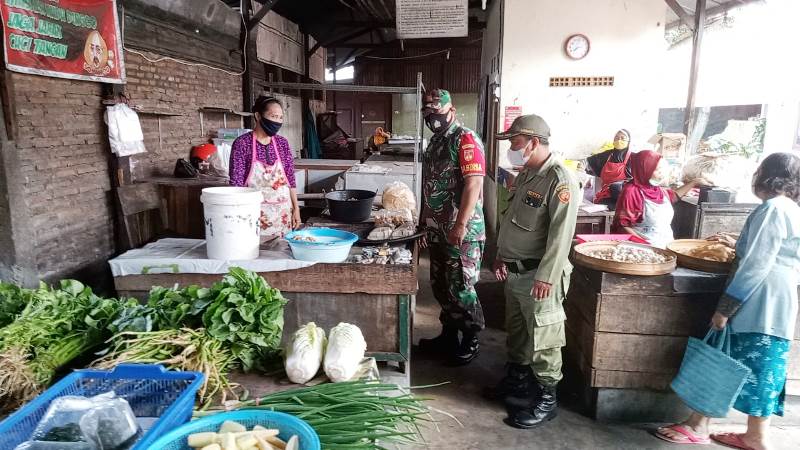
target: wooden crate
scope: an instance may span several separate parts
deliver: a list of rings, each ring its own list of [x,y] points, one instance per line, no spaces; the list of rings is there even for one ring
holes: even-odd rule
[[[682,200],[675,204],[675,215],[672,223],[676,239],[702,239],[720,232],[728,232],[737,233],[741,231],[748,216],[757,205],[753,204],[717,203],[703,203],[697,204],[695,199],[690,200]]]
[[[580,370],[583,379],[593,388],[642,389],[666,390],[679,369],[689,336],[701,337],[707,332],[709,320],[715,309],[721,290],[715,293],[677,294],[668,287],[673,283],[668,277],[649,277],[645,280],[576,268],[565,307],[567,318],[567,346],[565,350],[566,359]],[[787,391],[792,395],[800,395],[800,316],[791,352]],[[697,285],[701,291],[704,285]]]

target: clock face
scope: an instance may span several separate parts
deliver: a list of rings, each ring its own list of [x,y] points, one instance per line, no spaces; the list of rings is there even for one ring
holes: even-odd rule
[[[589,39],[585,35],[577,34],[568,38],[565,44],[565,50],[568,56],[573,59],[582,59],[588,54],[590,47]]]

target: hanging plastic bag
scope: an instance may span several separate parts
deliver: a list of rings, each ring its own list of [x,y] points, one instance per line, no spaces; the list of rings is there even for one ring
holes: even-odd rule
[[[125,104],[122,103],[107,107],[105,114],[105,121],[108,126],[109,136],[109,140],[112,152],[120,156],[127,156],[146,152],[143,134],[138,116],[135,111]]]

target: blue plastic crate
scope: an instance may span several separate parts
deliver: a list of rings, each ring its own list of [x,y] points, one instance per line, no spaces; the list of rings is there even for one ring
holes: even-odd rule
[[[319,437],[312,427],[299,418],[284,413],[258,410],[242,410],[213,415],[186,424],[166,434],[151,445],[150,450],[191,450],[187,442],[188,436],[193,433],[218,431],[224,421],[228,420],[240,423],[249,429],[257,425],[270,429],[280,429],[279,439],[287,440],[294,435],[298,435],[301,450],[320,450],[321,447]]]
[[[145,450],[162,435],[187,422],[191,417],[196,394],[203,382],[204,376],[198,372],[174,372],[165,370],[162,365],[122,364],[111,371],[87,370],[77,370],[64,378],[26,405],[0,423],[0,449],[9,450],[30,439],[32,433],[54,399],[65,396],[92,396],[112,391],[119,397],[126,399],[137,417],[158,417],[157,421],[144,433],[131,450]]]

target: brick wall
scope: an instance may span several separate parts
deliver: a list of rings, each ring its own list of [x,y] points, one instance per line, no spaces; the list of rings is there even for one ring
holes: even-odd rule
[[[136,168],[134,173],[136,178],[160,172],[167,174],[172,173],[177,158],[188,158],[191,147],[208,141],[211,132],[223,127],[223,116],[216,113],[205,113],[203,123],[204,133],[201,134],[199,108],[206,106],[229,108],[238,111],[242,110],[242,77],[201,66],[189,66],[168,60],[154,63],[137,54],[125,51],[125,60],[127,75],[126,89],[131,104],[143,107],[145,111],[164,111],[182,115],[175,117],[161,116],[161,138],[159,142],[158,117],[140,113],[140,120],[145,137],[145,142],[148,153],[134,158]],[[240,128],[239,116],[228,115],[228,128]],[[145,53],[150,60],[158,59],[158,55]]]
[[[114,252],[112,206],[110,195],[109,158],[106,132],[102,120],[101,85],[97,83],[66,80],[14,73],[10,75],[12,83],[11,92],[15,106],[17,169],[18,180],[7,180],[11,183],[22,183],[23,202],[32,229],[27,232],[32,239],[37,270],[41,278],[50,279],[59,277],[106,258]]]
[[[4,155],[0,153],[0,279],[11,279],[11,267],[14,263],[14,251],[11,233],[11,221],[6,180],[4,161]],[[0,145],[0,152],[9,150],[4,146]]]
[[[112,157],[107,144],[107,131],[103,122],[102,85],[98,83],[75,81],[13,73],[9,74],[11,95],[15,106],[14,115],[17,166],[14,171],[19,179],[9,179],[7,183],[22,183],[23,204],[31,227],[30,234],[36,268],[40,278],[50,280],[73,275],[86,266],[102,267],[107,259],[114,254],[114,201],[110,183],[109,165]],[[198,108],[205,106],[223,107],[241,111],[241,77],[204,67],[183,65],[172,61],[150,62],[137,54],[126,52],[127,88],[130,104],[141,106],[146,111],[162,111],[179,114],[174,117],[161,117],[161,136],[159,140],[158,117],[140,113],[148,153],[135,158],[134,176],[138,178],[157,173],[171,173],[177,158],[188,158],[191,147],[207,141],[211,132],[224,125],[220,114],[206,114],[204,121],[205,134],[201,134]],[[9,237],[7,203],[0,199],[0,236]],[[239,127],[238,117],[228,116],[228,127]],[[0,252],[11,244],[0,238]],[[0,263],[7,268],[10,262],[3,259]],[[149,59],[156,59],[159,55],[148,54]]]

